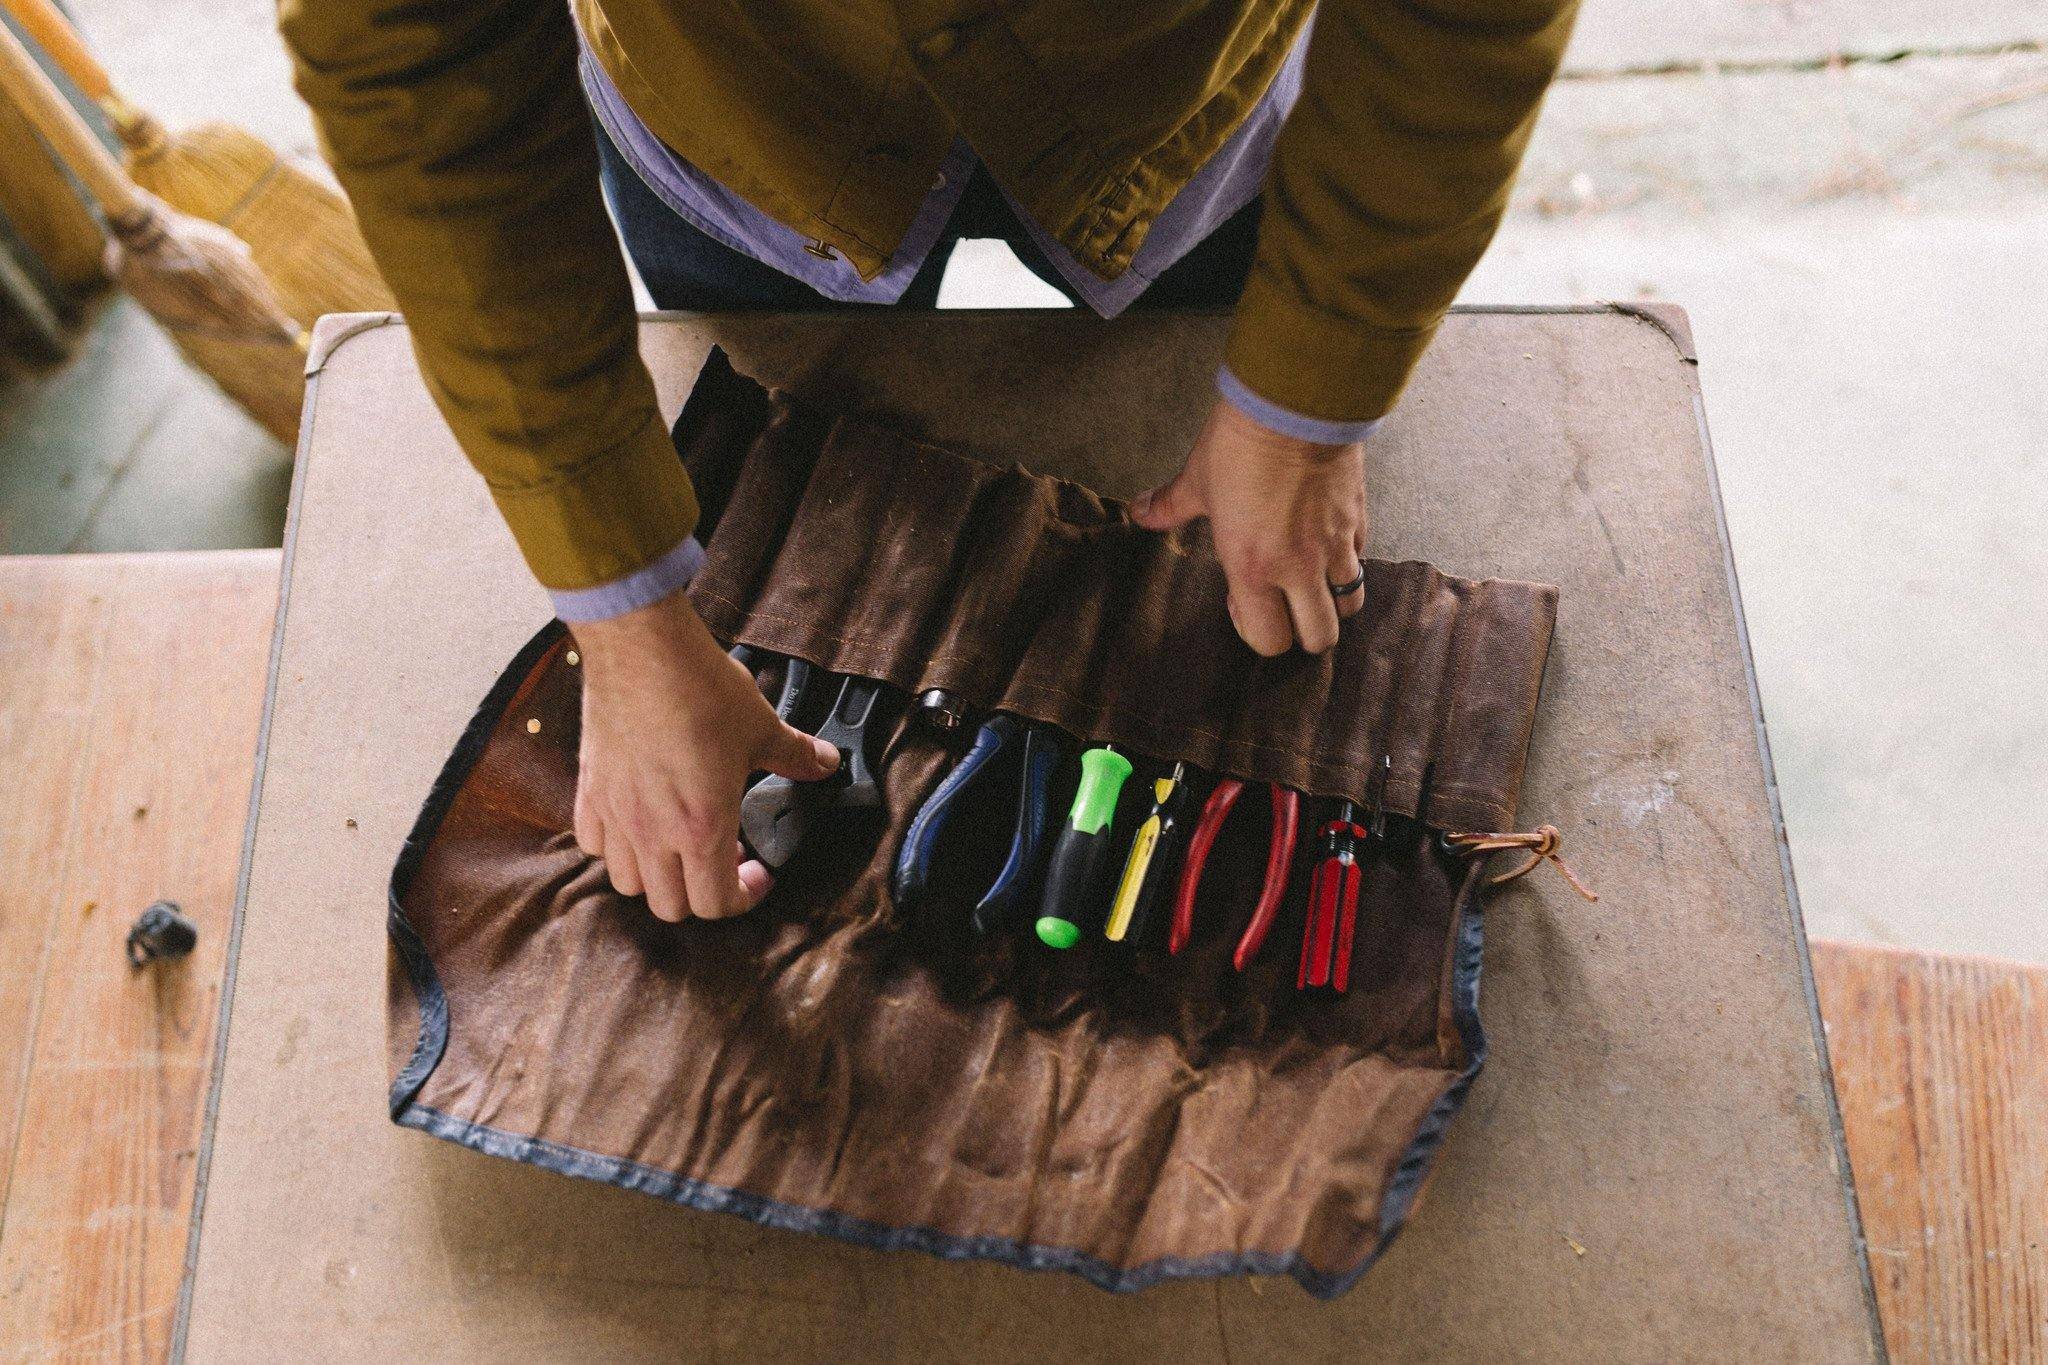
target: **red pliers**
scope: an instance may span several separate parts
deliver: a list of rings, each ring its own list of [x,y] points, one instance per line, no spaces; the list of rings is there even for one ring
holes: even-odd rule
[[[1236,969],[1242,972],[1263,945],[1284,896],[1298,833],[1300,794],[1278,784],[1269,784],[1273,819],[1263,891],[1239,942],[1232,960]],[[1194,904],[1206,859],[1221,828],[1244,787],[1242,780],[1226,778],[1210,793],[1189,845],[1178,886],[1169,939],[1169,952],[1180,953],[1191,936]]]
[[[1385,841],[1387,830],[1385,796],[1392,769],[1391,756],[1384,756],[1374,774],[1368,822],[1360,825],[1355,807],[1349,800],[1340,801],[1335,815],[1319,832],[1320,853],[1312,874],[1297,989],[1332,985],[1339,993],[1346,992],[1362,883],[1360,849],[1368,841]],[[1426,769],[1422,785],[1426,791],[1429,777]]]
[[[1355,821],[1353,805],[1346,800],[1320,832],[1320,853],[1312,874],[1297,988],[1331,985],[1339,992],[1346,991],[1361,885],[1361,871],[1358,860],[1359,846],[1369,837],[1367,829]]]

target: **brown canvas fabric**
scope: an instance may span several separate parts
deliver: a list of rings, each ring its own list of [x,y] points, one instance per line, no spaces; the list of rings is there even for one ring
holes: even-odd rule
[[[1113,1289],[1191,1273],[1286,1272],[1322,1295],[1348,1288],[1404,1220],[1485,1048],[1476,1013],[1482,867],[1443,843],[1443,831],[1510,829],[1556,606],[1552,588],[1454,579],[1425,564],[1370,564],[1366,607],[1329,656],[1258,660],[1231,634],[1205,532],[1149,535],[1087,489],[911,441],[882,422],[809,410],[736,375],[715,352],[675,432],[715,526],[691,598],[720,637],[892,684],[891,706],[869,751],[884,809],[817,827],[761,911],[734,921],[663,924],[612,891],[571,836],[580,682],[565,630],[550,625],[512,663],[450,760],[393,875],[393,1117],[476,1148],[773,1224],[890,1246],[1072,1270]],[[1368,802],[1384,760],[1388,836],[1370,850],[1348,993],[1296,991],[1306,856],[1264,952],[1241,974],[1230,958],[1265,869],[1266,802],[1244,799],[1210,859],[1189,950],[1170,957],[1161,925],[1136,947],[1099,938],[1057,954],[1021,933],[977,936],[966,913],[1008,843],[1013,786],[991,782],[949,822],[934,892],[909,909],[891,900],[888,877],[905,828],[960,746],[908,716],[907,698],[931,686],[1124,750],[1145,775],[1177,760],[1214,775],[1283,783],[1309,793],[1303,845],[1335,796]],[[1140,819],[1145,782],[1127,784],[1122,829]]]

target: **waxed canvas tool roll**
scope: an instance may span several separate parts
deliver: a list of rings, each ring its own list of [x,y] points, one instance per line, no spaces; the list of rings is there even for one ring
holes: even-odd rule
[[[1485,1049],[1477,1012],[1483,867],[1444,846],[1442,831],[1510,830],[1556,605],[1554,588],[1460,580],[1422,563],[1369,565],[1366,605],[1329,656],[1258,659],[1232,634],[1205,529],[1155,536],[1082,487],[918,443],[879,418],[836,416],[766,392],[713,353],[676,430],[714,525],[690,597],[718,636],[892,685],[868,752],[883,793],[881,814],[817,824],[763,908],[736,920],[666,924],[614,892],[571,835],[580,677],[566,630],[551,624],[513,660],[451,757],[393,874],[393,1117],[474,1148],[771,1224],[890,1247],[1067,1270],[1120,1290],[1174,1276],[1283,1271],[1324,1296],[1349,1288],[1406,1218]],[[1148,773],[1177,759],[1199,770],[1190,823],[1210,780],[1223,774],[1304,791],[1303,848],[1334,797],[1369,803],[1381,768],[1389,831],[1368,855],[1348,992],[1296,990],[1307,856],[1263,952],[1242,974],[1230,962],[1264,873],[1269,803],[1250,790],[1211,855],[1188,951],[1169,956],[1162,924],[1136,947],[1090,935],[1062,954],[1020,932],[976,936],[967,909],[1000,860],[1014,813],[1007,782],[949,821],[938,892],[905,909],[891,900],[889,871],[907,825],[962,744],[915,720],[906,699],[933,686],[1064,730],[1074,743],[1111,741],[1138,763],[1118,827],[1141,820]]]

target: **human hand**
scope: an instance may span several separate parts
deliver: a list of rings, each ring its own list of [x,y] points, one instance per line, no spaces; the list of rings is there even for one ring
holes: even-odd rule
[[[772,884],[772,875],[759,861],[743,860],[738,837],[739,806],[748,775],[764,770],[802,781],[823,780],[839,765],[838,749],[782,722],[763,698],[745,668],[725,655],[681,592],[617,618],[571,626],[583,658],[584,680],[579,778],[574,810],[575,838],[586,854],[602,858],[613,886],[624,895],[643,895],[655,916],[674,923],[689,914],[708,919],[736,915],[757,906]]]
[[[1330,589],[1357,579],[1366,548],[1368,525],[1362,444],[1322,445],[1279,434],[1253,420],[1219,397],[1181,472],[1165,485],[1141,495],[1132,505],[1133,521],[1148,529],[1164,531],[1206,516],[1229,589],[1228,610],[1239,634],[1259,655],[1276,656],[1297,642],[1310,653],[1323,653],[1336,644],[1340,619],[1354,615],[1364,603],[1362,586],[1339,598]]]

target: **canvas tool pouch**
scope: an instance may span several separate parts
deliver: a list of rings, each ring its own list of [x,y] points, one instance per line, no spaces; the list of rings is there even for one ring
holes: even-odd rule
[[[1143,533],[1117,505],[1071,483],[987,464],[906,437],[881,420],[832,415],[764,390],[713,353],[676,429],[714,525],[690,598],[718,637],[889,684],[892,706],[867,748],[884,799],[873,817],[820,820],[760,910],[731,920],[666,924],[614,891],[572,836],[581,671],[564,627],[546,627],[513,659],[449,759],[401,856],[391,884],[393,1113],[397,1121],[481,1150],[768,1224],[893,1248],[1067,1270],[1117,1290],[1178,1276],[1286,1272],[1320,1296],[1348,1289],[1406,1218],[1485,1050],[1477,1009],[1484,865],[1440,836],[1511,829],[1556,603],[1552,587],[1456,579],[1424,563],[1370,563],[1364,605],[1330,654],[1259,659],[1233,635],[1206,530]],[[1213,777],[1281,783],[1307,794],[1295,881],[1263,952],[1241,973],[1230,960],[1264,875],[1270,804],[1258,788],[1241,800],[1208,862],[1188,950],[1170,956],[1161,923],[1136,947],[1089,934],[1070,952],[1046,950],[1029,931],[977,936],[967,909],[1003,859],[1016,787],[999,781],[949,821],[938,891],[907,908],[892,901],[889,872],[906,828],[963,743],[918,721],[907,700],[931,687],[1062,730],[1073,744],[1111,742],[1138,764],[1117,828],[1134,828],[1161,763],[1198,769],[1190,824]],[[1296,990],[1310,837],[1339,797],[1367,806],[1382,784],[1388,834],[1368,847],[1348,992]]]

